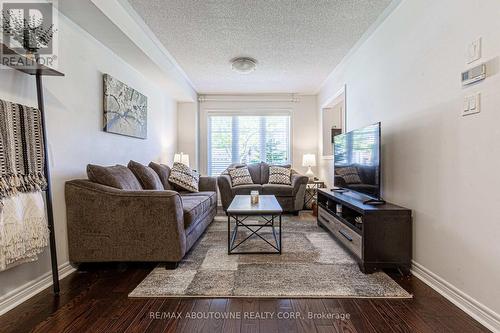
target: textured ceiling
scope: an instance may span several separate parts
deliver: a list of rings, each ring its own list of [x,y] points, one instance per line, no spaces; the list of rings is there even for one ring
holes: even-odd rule
[[[176,60],[191,80],[199,93],[314,93],[319,89],[324,80],[389,4],[392,0],[308,0],[304,1],[278,0],[273,1],[265,0],[128,0],[132,6]],[[258,61],[257,70],[247,75],[241,75],[232,71],[229,60],[237,56],[250,56]]]

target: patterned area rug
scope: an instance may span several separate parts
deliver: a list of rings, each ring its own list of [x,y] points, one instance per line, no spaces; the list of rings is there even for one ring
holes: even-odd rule
[[[227,255],[227,217],[218,216],[199,241],[185,257],[176,270],[167,270],[161,265],[157,267],[130,293],[128,297],[258,297],[309,298],[313,297],[332,298],[342,297],[363,298],[367,297],[390,298],[412,298],[409,294],[385,273],[363,274],[349,254],[325,231],[317,225],[314,217],[309,213],[303,213],[299,216],[284,216],[282,225],[283,235],[282,254]],[[254,235],[237,250],[273,250],[262,240]],[[242,239],[248,235],[240,226],[238,239]],[[262,236],[272,242],[273,238],[269,231]]]

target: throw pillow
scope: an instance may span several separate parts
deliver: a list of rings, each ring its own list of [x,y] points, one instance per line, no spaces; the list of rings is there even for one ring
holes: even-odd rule
[[[132,171],[137,178],[141,184],[143,189],[148,190],[164,190],[164,187],[158,175],[151,167],[145,166],[140,163],[131,160],[128,164],[128,168]]]
[[[362,182],[357,169],[356,167],[343,167],[341,168],[337,168],[335,169],[335,173],[343,178],[347,185],[348,184],[361,184]]]
[[[251,176],[247,167],[242,167],[234,169],[229,169],[229,173],[231,180],[232,186],[236,186],[243,185],[253,184],[253,182]]]
[[[249,172],[247,167],[243,167],[239,168],[233,169],[228,169],[229,171],[229,177],[231,177],[231,182],[233,186],[246,185],[248,185],[253,184],[252,177]]]
[[[271,184],[276,184],[291,185],[291,168],[278,166],[270,166],[269,169],[269,179],[268,183]]]
[[[181,163],[174,162],[169,178],[169,182],[174,184],[181,188],[191,192],[199,192],[199,177],[200,177],[199,173],[193,170],[187,166]]]
[[[225,175],[229,176],[230,175],[229,172],[230,170],[234,170],[236,168],[229,167],[225,169],[221,174],[221,175]]]
[[[246,165],[247,164],[234,163],[227,167],[221,174],[222,175],[228,175],[229,177],[229,171],[238,168],[245,167]]]
[[[122,165],[118,165],[107,167],[89,164],[87,167],[87,174],[90,181],[103,185],[125,190],[143,190],[139,182],[130,169]]]
[[[164,189],[167,190],[174,190],[174,187],[170,184],[168,180],[171,172],[171,168],[166,165],[152,162],[148,164],[150,168],[151,168],[156,172],[159,177]]]

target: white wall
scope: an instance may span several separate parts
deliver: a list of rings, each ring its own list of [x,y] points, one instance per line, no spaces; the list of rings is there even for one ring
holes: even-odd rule
[[[348,130],[378,121],[382,121],[383,161],[383,192],[386,199],[412,209],[414,218],[413,257],[417,263],[482,304],[484,309],[497,318],[500,311],[500,263],[500,211],[499,178],[500,158],[500,76],[498,72],[500,41],[498,33],[500,29],[500,2],[496,0],[459,1],[453,0],[404,0],[355,53],[336,69],[322,89],[318,97],[319,108],[345,83],[347,87],[347,116]],[[484,82],[463,89],[460,82],[460,73],[467,68],[466,53],[468,44],[479,37],[483,37],[483,61],[493,60],[493,66],[489,65],[490,75]],[[461,117],[463,97],[474,92],[482,92],[481,113],[473,116]],[[331,161],[323,161],[322,173],[332,180]]]
[[[297,101],[291,101],[292,96],[288,94],[281,95],[206,95],[201,97],[207,100],[200,103],[200,169],[205,175],[207,171],[207,133],[206,129],[207,115],[208,111],[263,110],[287,110],[291,111],[292,117],[292,164],[293,168],[300,172],[304,173],[308,167],[302,167],[302,156],[306,153],[312,153],[317,154],[318,146],[317,140],[318,122],[317,106],[316,96],[308,95],[297,96]]]
[[[183,102],[177,104],[178,114],[178,120],[177,124],[179,129],[178,134],[178,151],[189,155],[190,161],[190,166],[199,171],[199,163],[198,159],[199,153],[199,123],[198,102]]]
[[[59,70],[65,73],[65,77],[44,77],[48,134],[54,197],[55,223],[59,264],[68,261],[64,196],[64,182],[70,179],[86,177],[85,167],[89,163],[108,165],[125,164],[131,159],[145,163],[153,161],[170,162],[177,145],[177,133],[176,102],[168,97],[168,92],[160,90],[117,56],[70,21],[61,15],[59,19]],[[143,140],[102,132],[103,94],[102,73],[108,73],[146,95],[148,99],[148,140]],[[0,99],[36,106],[35,78],[9,69],[1,69]],[[50,270],[50,262],[47,250],[38,262],[20,265],[10,270],[0,273],[0,302],[14,289],[39,277]]]

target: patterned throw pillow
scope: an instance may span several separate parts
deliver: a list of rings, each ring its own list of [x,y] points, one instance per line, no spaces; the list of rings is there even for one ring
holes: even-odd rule
[[[245,167],[246,165],[247,164],[243,164],[235,163],[226,168],[221,174],[221,175],[225,175],[230,176],[229,171],[238,168]]]
[[[187,166],[181,163],[174,162],[173,167],[171,169],[170,175],[168,181],[176,185],[181,188],[191,192],[199,192],[198,186],[199,182],[199,177],[200,177],[199,173],[193,170]]]
[[[229,176],[230,175],[229,171],[232,170],[237,169],[235,168],[229,167],[225,169],[221,174],[221,175],[225,175]]]
[[[291,168],[284,167],[278,166],[270,166],[269,169],[269,179],[268,183],[271,184],[276,184],[291,185]]]
[[[253,184],[253,182],[251,176],[247,167],[239,167],[241,168],[232,169],[228,169],[229,174],[231,179],[232,186],[237,186],[242,185]]]
[[[336,168],[335,173],[343,178],[346,184],[361,184],[362,182],[359,176],[358,171],[356,167],[345,167],[341,168]]]

